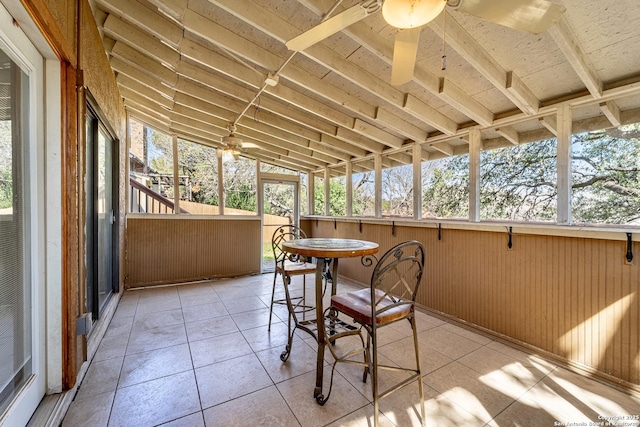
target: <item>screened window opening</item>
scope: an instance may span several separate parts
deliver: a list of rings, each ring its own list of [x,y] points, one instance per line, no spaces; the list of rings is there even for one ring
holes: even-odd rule
[[[225,215],[257,215],[257,165],[255,160],[241,156],[228,158],[223,155],[223,174]]]
[[[637,123],[573,135],[572,142],[572,218],[574,223],[599,224],[640,225],[640,123]]]
[[[369,171],[365,172],[352,173],[352,211],[354,216],[375,216],[375,171]]]
[[[340,176],[338,177],[332,177],[330,181],[330,203],[329,214],[332,216],[346,216],[346,176]]]
[[[386,217],[413,217],[413,166],[409,164],[407,165],[399,166],[382,170],[382,215]]]
[[[481,183],[481,204],[480,213],[482,219],[491,219],[521,221],[555,221],[557,214],[557,141],[555,138],[511,147],[482,151],[480,157]]]
[[[308,180],[308,174],[304,173],[300,173],[300,180],[299,186],[300,190],[299,192],[300,208],[300,215],[309,215],[308,196],[309,187]]]
[[[145,125],[131,118],[130,123],[131,141],[130,160],[129,212],[144,213],[167,214],[174,213],[175,206],[174,199],[173,150],[173,140],[172,136]]]
[[[178,138],[178,172],[180,183],[180,205],[181,211],[185,211],[191,214],[214,215],[219,214],[218,175],[218,160],[215,148]]]
[[[423,184],[422,195],[422,208],[423,218],[469,218],[469,154],[462,155],[424,162],[422,166],[422,180]]]
[[[325,195],[324,178],[316,176],[314,179],[314,204],[313,215],[325,215]]]

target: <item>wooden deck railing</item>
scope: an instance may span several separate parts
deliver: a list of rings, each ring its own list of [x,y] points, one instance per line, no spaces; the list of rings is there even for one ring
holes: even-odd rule
[[[175,205],[173,201],[165,197],[130,177],[129,196],[130,203],[129,208],[129,212],[134,213],[157,213],[170,214],[175,213]],[[190,214],[187,210],[181,208],[179,213]]]

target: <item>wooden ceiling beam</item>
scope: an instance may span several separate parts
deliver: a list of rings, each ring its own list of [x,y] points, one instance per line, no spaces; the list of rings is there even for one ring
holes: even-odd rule
[[[121,87],[125,87],[129,90],[152,101],[168,110],[172,109],[173,103],[173,99],[163,95],[162,93],[157,90],[136,81],[123,74],[119,74],[116,78],[116,83]]]
[[[178,25],[156,9],[148,8],[138,1],[122,0],[96,0],[97,4],[102,8],[110,13],[114,13],[124,20],[150,33],[158,34],[161,41],[176,49],[183,36],[183,31]]]
[[[620,114],[620,109],[615,101],[610,101],[606,102],[600,102],[599,106],[604,115],[608,118],[612,125],[616,127],[621,126],[622,122]]]
[[[175,69],[180,59],[180,54],[174,49],[145,33],[134,26],[124,21],[110,13],[105,22],[103,28],[106,35],[117,41],[121,41],[133,47],[140,52],[169,67]]]
[[[142,94],[135,90],[133,90],[128,87],[123,85],[119,85],[118,87],[124,99],[130,99],[140,105],[147,105],[149,109],[158,111],[161,116],[168,116],[170,112],[170,108],[167,107],[167,104],[171,104],[171,102],[166,103],[162,104],[158,103],[154,98],[148,97]]]
[[[597,99],[601,99],[603,92],[603,86],[597,71],[591,62],[583,48],[565,19],[562,16],[558,23],[550,28],[548,31],[562,52],[593,97]]]
[[[352,130],[362,135],[373,139],[387,146],[394,148],[399,148],[405,143],[404,139],[395,136],[377,127],[372,125],[365,121],[358,118],[355,118],[353,123]]]
[[[557,121],[555,116],[545,116],[539,118],[539,122],[546,128],[554,135],[557,136]]]
[[[519,145],[520,143],[520,138],[515,128],[508,126],[504,127],[498,128],[495,129],[497,133],[501,135],[506,139],[512,144],[515,145]]]
[[[160,12],[164,13],[169,16],[176,20],[180,21],[187,7],[189,0],[147,0],[152,4],[157,7]]]
[[[185,28],[203,38],[250,61],[270,70],[278,69],[280,65],[285,61],[274,54],[263,49],[190,10],[186,11],[184,20]],[[268,87],[267,92],[284,101],[295,105],[306,111],[319,116],[324,120],[328,120],[339,126],[354,130],[354,119],[323,103],[315,100],[280,83],[274,87]],[[370,108],[372,117],[374,113],[374,108],[319,79],[314,77],[290,64],[282,70],[281,76],[294,82],[334,102],[339,95],[337,102],[343,107],[355,109],[359,112]],[[391,134],[383,135],[379,130],[373,134],[366,133],[369,128],[356,128],[360,133],[371,139],[392,145],[397,142],[397,138]],[[209,54],[210,67],[218,67],[214,56],[221,56],[214,53]],[[244,7],[244,2],[236,2],[238,8]],[[328,98],[333,93],[334,99]]]
[[[254,123],[258,129],[244,126],[238,128],[236,135],[240,137],[247,142],[252,142],[257,144],[264,150],[271,151],[276,154],[281,155],[288,155],[293,150],[306,157],[306,162],[322,166],[335,162],[335,158],[313,150],[308,148],[309,141],[297,141],[299,143],[287,142],[281,131],[280,138],[275,136],[279,132],[273,132],[265,125],[258,123]],[[185,119],[177,119],[180,123],[194,127],[199,127],[188,119],[192,119],[202,123],[204,127],[209,127],[208,131],[212,133],[221,132],[221,137],[229,133],[226,127],[229,121],[217,119],[206,113],[195,109],[183,106],[179,106],[174,109],[175,114],[179,115]],[[175,115],[172,119],[176,120]]]
[[[452,156],[454,154],[454,150],[452,146],[449,144],[445,142],[439,142],[441,143],[436,143],[430,144],[431,147],[436,150],[448,156]]]
[[[376,110],[376,115],[375,117],[376,121],[392,129],[397,132],[400,132],[408,136],[412,141],[424,142],[428,136],[427,132],[419,127],[412,124],[408,124],[396,115],[390,112],[389,110],[379,106]]]
[[[405,94],[391,85],[357,66],[351,62],[347,61],[331,49],[317,43],[300,53],[347,79],[393,107],[404,109]],[[233,0],[208,0],[253,26],[258,28],[270,36],[283,42],[299,34],[299,30],[268,10],[252,2],[246,1],[240,2]],[[430,114],[413,116],[425,123],[435,127],[447,118],[435,109],[431,109]],[[286,77],[286,67],[282,74]]]
[[[342,140],[330,135],[325,134],[321,134],[321,138],[319,144],[323,146],[332,148],[349,154],[354,157],[359,158],[366,156],[369,150],[358,147],[350,143],[347,143]]]
[[[139,104],[132,100],[128,99],[124,101],[125,108],[132,116],[149,125],[165,132],[169,132],[169,117],[160,117],[152,110],[145,105]]]
[[[447,13],[446,22],[446,41],[455,50],[468,62],[498,89],[518,108],[525,113],[530,115],[537,113],[539,106],[539,100],[532,96],[532,93],[513,72],[511,75],[512,84],[515,78],[516,84],[507,85],[507,73],[465,29],[445,9],[444,13]],[[438,35],[442,34],[441,20],[434,20],[427,24]]]
[[[484,126],[490,126],[494,118],[494,114],[483,105],[449,81],[444,85],[442,79],[424,68],[416,64],[414,71],[413,81],[440,98],[471,119]],[[374,31],[372,32],[370,26],[362,22],[358,22],[346,28],[342,32],[373,53],[388,64],[392,66],[394,46]],[[326,10],[331,9],[334,0],[299,0],[299,2],[319,16],[323,16]]]
[[[161,81],[150,74],[145,73],[123,61],[113,57],[110,62],[113,70],[117,72],[116,80],[121,83],[131,80],[139,84],[143,85],[168,99],[173,99],[176,93],[174,89],[162,83]]]
[[[314,151],[318,151],[334,158],[343,161],[347,161],[352,159],[351,155],[338,150],[329,145],[324,145],[319,142],[309,140],[309,148],[313,149]]]
[[[486,127],[492,125],[494,118],[494,114],[480,103],[457,87],[456,85],[446,78],[441,78],[440,81],[439,92],[440,98],[448,103],[458,110],[462,112],[468,117],[475,121],[479,124]]]
[[[121,41],[117,41],[114,45],[110,52],[111,57],[122,61],[128,64],[142,72],[153,76],[170,87],[175,85],[178,77],[175,71],[164,66],[158,61],[148,56],[141,53],[134,48]]]
[[[349,129],[342,127],[338,127],[334,136],[337,138],[350,143],[365,150],[378,153],[383,151],[385,147],[383,144],[377,143],[373,143],[367,138]]]
[[[428,117],[433,120],[435,120],[434,109],[423,102],[414,96],[407,93],[403,108],[416,117]],[[454,135],[458,129],[458,125],[454,121],[439,113],[437,114],[438,120],[439,121],[431,123],[435,128],[447,135]]]

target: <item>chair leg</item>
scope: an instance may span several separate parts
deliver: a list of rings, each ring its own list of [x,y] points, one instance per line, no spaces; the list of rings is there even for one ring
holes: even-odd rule
[[[289,293],[289,286],[291,283],[291,277],[285,274],[282,275],[285,292],[285,297],[288,310],[288,341],[284,351],[281,353],[280,358],[283,362],[287,360],[291,352],[294,332],[298,324],[298,320],[295,313],[295,309],[291,300],[291,297]],[[293,328],[292,325],[292,319],[293,321]]]
[[[306,306],[306,274],[303,274],[302,277],[303,285],[302,296],[302,300],[301,304],[302,306]],[[306,311],[303,311],[303,320],[307,319],[306,318]]]
[[[370,374],[371,360],[370,352],[371,344],[370,346],[371,339],[371,335],[369,330],[367,328],[367,341],[364,354],[364,361],[365,365],[363,375],[363,383],[366,383],[368,375]]]
[[[280,358],[282,362],[285,362],[288,358],[291,353],[293,337],[295,330],[295,326],[292,331],[291,322],[292,324],[291,320],[293,315],[289,312],[288,321],[288,341],[285,347],[285,350],[281,353]]]
[[[275,294],[275,290],[277,278],[277,273],[274,273],[274,276],[272,290],[272,294],[270,306],[270,310],[268,326],[268,331],[270,331],[270,328],[272,320],[272,315],[274,302]]]
[[[417,335],[417,330],[415,318],[415,314],[414,316],[410,318],[410,321],[413,333],[414,345],[416,360],[416,366],[418,374],[419,397],[420,399],[421,421],[421,425],[424,427],[426,426],[426,414],[424,402],[424,391],[422,378],[421,371],[421,367],[419,353],[419,349]]]
[[[378,365],[377,342],[377,332],[374,325],[370,335],[371,340],[370,367],[371,365],[372,386],[374,409],[374,427],[378,427],[379,423],[379,404],[378,381]]]

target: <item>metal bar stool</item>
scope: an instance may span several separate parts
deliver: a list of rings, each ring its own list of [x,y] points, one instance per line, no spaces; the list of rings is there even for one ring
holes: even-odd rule
[[[385,253],[375,265],[372,275],[370,287],[361,290],[332,296],[331,305],[325,312],[325,320],[329,342],[334,342],[340,338],[358,334],[364,344],[362,329],[367,332],[366,344],[361,348],[352,349],[338,355],[332,345],[327,346],[335,359],[331,375],[331,382],[328,395],[318,400],[321,405],[329,399],[336,364],[340,362],[364,365],[363,383],[371,372],[374,409],[374,426],[378,426],[379,401],[393,392],[414,382],[418,383],[420,399],[422,426],[426,423],[425,418],[424,395],[420,363],[415,314],[415,302],[422,275],[424,263],[424,249],[421,243],[414,241],[408,241],[397,245]],[[378,363],[377,333],[382,327],[407,319],[412,329],[415,352],[416,367],[401,367],[385,365]],[[380,369],[399,371],[409,374],[405,379],[383,391],[379,391],[378,373]],[[346,318],[351,318],[358,328],[351,329],[343,327]],[[353,359],[364,353],[364,362]],[[369,266],[374,262],[369,258]]]
[[[270,329],[274,304],[282,304],[287,305],[289,314],[288,319],[289,338],[286,353],[290,351],[295,325],[292,331],[292,318],[296,326],[298,322],[298,314],[303,316],[308,312],[315,310],[315,306],[306,305],[306,274],[315,274],[316,270],[316,265],[303,257],[285,252],[282,247],[282,243],[288,241],[296,239],[306,238],[304,231],[295,225],[284,225],[277,228],[272,237],[272,246],[275,262],[275,266],[271,300],[268,330]],[[291,297],[290,286],[292,277],[302,275],[303,281],[302,296]],[[275,299],[276,282],[279,275],[282,277],[285,293],[285,298]]]

